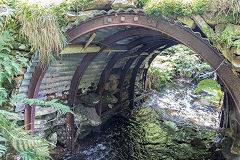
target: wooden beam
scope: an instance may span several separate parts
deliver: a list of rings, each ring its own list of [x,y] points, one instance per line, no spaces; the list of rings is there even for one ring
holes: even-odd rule
[[[98,53],[101,49],[102,48],[96,45],[89,45],[85,50],[83,45],[69,45],[59,54],[67,54],[82,53]],[[117,51],[118,52],[123,52],[127,51],[127,47],[116,45],[112,48],[114,49],[109,49],[110,50],[109,51],[113,52]],[[106,50],[108,51],[108,50],[107,48]]]

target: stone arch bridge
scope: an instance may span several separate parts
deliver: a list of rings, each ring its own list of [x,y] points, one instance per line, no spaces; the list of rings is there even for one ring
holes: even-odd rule
[[[238,76],[232,69],[231,63],[227,61],[217,48],[213,47],[210,42],[198,27],[191,28],[177,21],[161,18],[154,20],[150,18],[140,10],[135,9],[121,10],[115,11],[111,10],[107,12],[103,11],[99,13],[81,21],[78,20],[68,26],[67,32],[68,45],[66,49],[61,52],[59,57],[46,68],[42,68],[36,59],[36,57],[32,59],[30,66],[24,76],[19,92],[24,93],[30,98],[37,98],[45,100],[49,100],[54,98],[64,100],[74,109],[81,103],[86,109],[88,114],[98,120],[106,118],[105,115],[114,114],[124,106],[129,106],[130,110],[134,104],[134,89],[137,81],[144,89],[145,85],[146,76],[149,66],[155,57],[162,51],[176,44],[183,44],[190,48],[201,56],[216,72],[222,85],[222,88],[225,93],[221,122],[221,127],[230,130],[230,135],[236,140],[240,131],[239,123],[240,121],[240,80]],[[38,131],[34,125],[38,117],[44,114],[51,114],[52,112],[37,106],[31,106],[28,105],[15,108],[17,112],[24,111],[26,130]],[[68,114],[66,120],[67,125],[73,136],[75,135],[74,118],[72,115]],[[87,100],[87,95],[93,99]],[[37,114],[44,110],[47,112]]]

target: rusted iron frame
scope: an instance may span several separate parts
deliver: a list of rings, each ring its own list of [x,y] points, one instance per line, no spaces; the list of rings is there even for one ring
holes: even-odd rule
[[[154,53],[148,62],[148,68],[144,69],[143,74],[142,88],[146,89],[146,83],[147,73],[150,66],[152,62],[156,57],[158,54],[156,53],[155,55]]]
[[[132,64],[136,59],[137,58],[132,58],[128,60],[122,71],[120,75],[119,83],[119,87],[120,91],[119,92],[119,96],[118,100],[122,107],[122,98],[123,86],[125,79],[127,73]],[[167,42],[163,43],[162,42],[162,46],[165,46],[163,45]]]
[[[153,45],[155,45],[160,43],[164,40],[160,39],[157,39],[159,40],[154,39],[154,40],[146,42],[137,41],[139,42],[134,45],[131,49],[128,50],[131,50],[123,53],[117,54],[116,53],[108,63],[104,69],[101,75],[98,85],[97,90],[96,90],[98,94],[101,94],[103,92],[104,86],[109,77],[111,70],[118,61],[119,61],[126,56],[129,56],[136,55],[148,49]],[[140,45],[144,45],[143,47],[136,51],[132,54],[131,53],[129,54],[130,51],[136,47]]]
[[[123,37],[125,37],[125,39],[130,37],[139,36],[145,35],[154,36],[158,35],[168,37],[161,33],[154,30],[150,30],[146,28],[132,28],[128,29],[122,30],[110,36],[105,38],[100,44],[101,47],[110,47],[107,44],[119,41],[114,41],[115,37],[117,39]],[[99,28],[97,27],[93,29],[88,29],[91,28],[92,28],[92,26],[88,26],[88,27],[84,29],[82,28],[79,30],[84,30],[83,33],[78,34],[80,35],[75,35],[79,32],[76,32],[72,33],[72,30],[68,31],[68,43],[71,44],[75,40],[83,35],[87,34],[88,33],[97,29]],[[102,26],[98,29],[107,27],[109,26],[103,26],[99,25]],[[76,36],[76,38],[72,39],[72,36]],[[124,26],[123,23],[122,25]]]
[[[127,51],[126,53],[115,55],[109,62],[105,68],[101,75],[101,77],[99,81],[97,89],[97,93],[102,97],[102,95],[106,81],[108,80],[112,69],[116,63],[126,56],[130,56],[129,55]],[[133,54],[130,55],[138,55],[145,51],[149,50],[152,46],[159,46],[163,40],[161,39],[160,38],[157,42],[155,39],[152,41],[150,41],[147,43]],[[102,107],[102,98],[98,106],[98,114],[101,115]],[[139,45],[142,43],[140,42],[141,43],[137,44],[135,45]],[[132,47],[134,48],[137,46]]]
[[[163,46],[163,44],[155,46],[152,46],[151,50],[150,48],[148,52],[150,54],[148,55],[140,56],[140,57],[132,72],[132,76],[130,80],[129,93],[129,102],[130,100],[129,107],[131,109],[133,109],[134,101],[134,90],[136,78],[138,72],[140,67],[145,59],[150,55],[151,55],[153,51],[161,46]]]
[[[149,30],[143,29],[137,29],[133,28],[135,29],[130,29],[118,32],[100,42],[101,48],[102,49],[98,52],[100,53],[108,47],[112,46],[115,43],[121,40],[123,40],[132,36],[137,36],[145,34],[147,35],[154,36],[161,35],[157,32],[153,31],[154,32],[149,32]],[[77,68],[73,76],[69,91],[68,103],[71,105],[75,103],[76,96],[78,87],[80,83],[82,77],[85,71],[90,63],[84,67],[86,67],[86,68],[81,70],[83,71],[82,72],[80,75],[80,72],[82,67],[80,66],[85,63],[87,62],[83,62],[86,57],[84,57],[84,58],[81,63]]]
[[[76,99],[77,91],[78,91],[78,87],[83,76],[88,67],[94,59],[98,54],[99,53],[89,53],[87,54],[86,54],[78,66],[75,72],[71,81],[71,82],[68,99],[68,105],[72,108],[74,107]],[[66,118],[66,128],[67,132],[70,132],[71,140],[68,142],[71,142],[71,147],[73,151],[74,149],[75,130],[76,128],[74,124],[74,115],[70,113],[67,113]]]
[[[45,67],[43,70],[41,64],[39,64],[36,68],[30,83],[29,85],[28,94],[28,98],[37,98],[40,86],[40,85],[48,67]],[[25,110],[25,119],[24,117],[25,129],[28,130],[32,130],[32,133],[34,133],[34,129],[35,113],[35,105],[32,106],[26,105]],[[141,29],[137,30],[131,30],[131,33],[135,33],[138,32],[139,34],[146,33],[146,30],[145,32]],[[68,114],[69,115],[67,115],[69,123],[71,123],[74,121],[73,116]],[[126,30],[125,32],[127,32],[124,34],[129,34],[128,37],[132,37],[131,36],[130,32]],[[108,43],[107,39],[106,41],[104,41],[100,44],[104,44],[104,45]],[[152,35],[156,34],[160,34],[159,33],[154,31],[153,30]],[[107,44],[105,47],[103,46],[101,51],[105,50],[103,49],[109,46]],[[80,35],[83,35],[90,32],[91,31],[88,31],[83,34]],[[117,35],[113,35],[118,37],[119,36],[119,32]],[[68,41],[70,45],[71,42],[72,41]],[[73,102],[75,100],[69,99]],[[115,40],[118,41],[118,38]],[[125,38],[124,35],[123,37]],[[33,96],[34,95],[36,96]],[[29,125],[30,124],[32,125]]]
[[[152,62],[156,57],[158,54],[153,54],[151,58],[149,59],[148,64],[148,68],[144,70],[143,75],[143,84],[142,84],[144,89],[146,89],[146,85],[145,87],[146,83],[147,73]],[[171,43],[170,43],[163,48],[157,51],[162,51],[168,48],[177,44],[178,43],[173,42]]]
[[[134,35],[134,36],[138,36],[143,34],[152,35],[150,36],[158,35],[160,34],[154,31],[152,33],[145,29],[140,29],[142,28],[138,29],[130,29],[118,32],[100,42],[101,50],[97,53],[91,53],[94,55],[88,55],[89,53],[85,56],[77,68],[73,76],[70,87],[69,92],[68,101],[68,105],[72,107],[75,105],[77,92],[78,88],[79,85],[83,75],[92,61],[96,56],[107,48],[119,41],[130,37]],[[75,132],[74,117],[72,114],[68,113],[67,112],[66,121],[66,129],[70,132],[72,141],[72,149],[74,149],[74,143],[73,141],[75,137]],[[101,102],[100,101],[99,106],[101,106]],[[99,110],[102,108],[100,107],[97,109]]]
[[[157,32],[142,28],[131,28],[126,30],[120,31],[106,38],[100,43],[102,50],[106,49],[111,47],[111,45],[121,40],[123,40],[130,37],[137,36],[150,36],[154,37],[163,38],[163,35],[158,33]],[[109,73],[105,73],[108,71],[104,71],[108,68],[110,68],[111,65],[113,65],[115,64],[111,62],[117,61],[121,58],[117,57],[114,56],[115,60],[110,60],[110,63],[112,64],[107,65],[103,72],[99,81],[97,89],[97,93],[102,97],[103,88],[105,83],[108,78],[110,71]],[[102,105],[102,101],[101,99],[98,105],[98,114],[101,115]],[[131,45],[132,47],[133,48],[139,44],[141,44],[140,40],[133,43],[135,45]],[[166,38],[165,36],[164,38]]]
[[[226,101],[225,103],[226,99],[226,94],[224,91],[223,95],[224,93],[223,98],[223,102],[221,107],[220,118],[220,124],[219,122],[220,126],[219,124],[220,128],[224,128],[225,126],[225,105]]]
[[[155,35],[154,37],[152,36],[145,36],[133,41],[128,44],[128,49],[134,48],[133,47],[138,45],[142,43],[144,44],[145,43],[151,41],[159,40],[160,37],[162,40],[162,41],[171,42],[169,41],[173,42],[180,43],[175,41],[177,40],[171,39],[173,38],[166,37],[162,35]]]
[[[197,34],[195,34],[189,28],[182,25],[182,24],[167,20],[163,18],[159,18],[158,20],[153,20],[147,16],[143,14],[137,13],[118,13],[116,17],[115,13],[96,17],[92,19],[88,22],[85,22],[76,26],[72,29],[68,31],[69,38],[69,42],[73,41],[79,37],[91,31],[103,28],[117,26],[137,26],[146,28],[154,30],[162,33],[178,41],[187,46],[193,50],[201,56],[217,73],[224,83],[230,94],[231,94],[236,105],[238,115],[240,114],[240,85],[239,81],[240,81],[239,77],[233,73],[231,65],[228,63],[221,63],[226,61],[223,55],[221,54],[209,44],[210,43]],[[237,116],[238,122],[240,122],[240,117]]]
[[[130,80],[129,93],[129,103],[130,101],[129,105],[129,108],[132,109],[133,109],[134,103],[134,92],[136,77],[139,69],[142,63],[147,57],[147,55],[143,56],[141,56],[138,61],[132,72],[132,76]]]
[[[87,53],[82,60],[76,69],[72,79],[71,81],[70,90],[69,88],[68,104],[70,105],[74,105],[76,101],[76,97],[78,89],[78,87],[83,76],[88,67],[91,63],[96,57],[99,53]]]
[[[229,112],[230,108],[229,103],[229,97],[228,92],[224,92],[224,103],[223,101],[224,109],[224,125],[223,125],[225,129],[229,128],[230,127],[229,120]]]
[[[118,101],[122,107],[122,102],[123,88],[124,83],[126,75],[133,62],[137,59],[135,58],[130,58],[126,63],[126,64],[122,70],[120,75],[119,82],[119,94]]]
[[[227,63],[221,63],[226,59],[220,54],[218,52],[200,37],[196,35],[192,32],[185,28],[180,24],[169,24],[169,20],[161,19],[159,21],[155,21],[151,20],[145,15],[133,13],[118,13],[118,17],[114,14],[101,16],[95,18],[89,22],[85,22],[75,27],[68,32],[69,37],[69,44],[76,39],[81,36],[92,31],[102,28],[106,27],[115,26],[122,26],[127,25],[138,26],[147,28],[158,31],[175,39],[181,42],[198,53],[216,71],[226,86],[230,93],[236,105],[238,122],[240,122],[240,98],[239,100],[240,94],[240,88],[239,77],[234,74],[231,69],[231,65]],[[28,114],[32,112],[30,107],[26,107],[25,111],[25,116],[26,116],[25,120],[26,124],[30,124],[27,122],[32,121],[30,116]],[[125,16],[127,21],[122,22],[120,16]],[[29,91],[32,90],[36,90],[37,95],[37,87],[30,87]],[[110,17],[111,21],[106,22],[106,19],[109,19]],[[83,30],[79,30],[80,27]],[[40,80],[37,82],[41,83]],[[136,22],[136,17],[138,17]],[[138,22],[141,21],[141,23]]]
[[[150,38],[148,34],[148,38],[144,37],[140,38],[125,45],[128,45],[128,50],[130,50],[134,49],[137,46],[142,44],[146,44],[147,46],[147,47],[145,46],[137,52],[143,52],[141,51],[149,49],[148,45],[154,45],[157,43],[159,46],[159,43],[162,44],[161,42],[165,42],[164,44],[167,42],[166,37],[161,37],[163,36],[156,33],[153,34],[155,35],[150,35]],[[115,64],[118,61],[127,55],[127,54],[128,51],[126,53],[118,54],[119,55],[114,55],[105,68],[102,74],[98,84],[97,91],[99,94],[103,91],[103,86],[104,88],[105,83],[108,78],[112,68]],[[124,32],[118,32],[112,36],[109,37],[104,40],[103,42],[108,43],[112,43],[117,42],[116,37],[117,37],[123,34],[128,36],[133,33],[134,33],[134,37],[135,36],[140,33],[141,36],[146,36],[141,34],[146,31],[140,29],[134,30],[136,29],[131,29],[129,30],[124,30]],[[146,38],[145,41],[144,38]],[[125,37],[127,36],[123,36]],[[127,38],[123,38],[125,39]],[[119,34],[120,33],[122,34]],[[104,46],[103,47],[104,49]]]
[[[106,39],[104,40],[100,43],[101,47],[101,50],[97,53],[87,54],[83,59],[80,64],[77,68],[73,76],[70,87],[69,91],[68,102],[69,106],[73,107],[75,104],[78,87],[83,76],[83,75],[87,69],[90,64],[96,56],[112,44],[120,40],[122,40],[130,36],[130,32],[126,30],[124,35],[120,34],[119,32],[108,38],[110,39]],[[73,151],[74,149],[75,129],[76,127],[74,124],[74,117],[71,113],[67,113],[66,118],[66,128],[69,133],[70,131],[71,139],[71,147]],[[131,30],[131,34],[133,31],[134,30]],[[100,104],[98,105],[101,105],[101,101]]]
[[[101,49],[104,50],[109,48],[110,49],[113,44],[117,42],[131,37],[146,36],[159,37],[167,39],[166,38],[168,37],[163,37],[165,36],[160,33],[155,31],[153,31],[143,28],[132,28],[124,30],[123,30],[116,33],[106,38],[101,42],[100,43]],[[132,45],[132,43],[128,48],[128,50],[138,45],[135,45],[137,44]],[[138,42],[139,44],[139,41],[135,41]]]
[[[132,109],[133,109],[134,105],[134,97],[135,83],[137,75],[139,71],[140,67],[144,61],[149,55],[147,56],[142,56],[138,61],[132,72],[132,76],[130,80],[129,93],[129,102],[130,100],[129,108]],[[158,51],[162,51],[171,46],[175,44],[175,42],[170,42],[168,45],[163,48]],[[157,46],[153,47],[149,50],[150,55],[151,55],[153,51],[162,46],[163,46],[162,44],[161,46]]]
[[[32,78],[31,78],[27,94],[28,99],[29,98],[36,98],[38,97],[38,93],[39,91],[40,85],[45,74],[47,69],[47,67],[44,67],[40,64],[38,64],[35,68],[33,75],[32,73]],[[25,109],[25,116],[24,120],[25,130],[31,130],[31,133],[34,134],[34,129],[35,111],[35,105],[30,106],[29,104],[26,104]]]

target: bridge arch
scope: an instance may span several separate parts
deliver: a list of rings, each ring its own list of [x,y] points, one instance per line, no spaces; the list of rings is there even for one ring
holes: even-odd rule
[[[140,11],[132,10],[126,11],[120,10],[114,11],[104,12],[81,22],[77,21],[69,26],[67,33],[68,43],[69,46],[84,45],[87,47],[91,44],[98,46],[100,50],[79,55],[72,59],[75,63],[75,67],[71,70],[72,74],[67,80],[68,85],[64,84],[68,93],[68,101],[69,105],[74,106],[77,102],[77,97],[81,83],[83,78],[91,74],[86,75],[86,72],[91,72],[98,60],[105,64],[101,66],[102,68],[98,70],[93,70],[93,72],[98,71],[102,73],[92,73],[100,76],[96,78],[95,91],[101,98],[105,86],[110,76],[114,69],[118,69],[119,79],[118,90],[119,88],[118,98],[118,102],[122,103],[124,88],[125,77],[130,74],[130,85],[128,89],[129,93],[128,97],[131,106],[134,90],[134,84],[139,68],[146,64],[150,65],[151,60],[158,54],[153,51],[161,51],[175,44],[183,44],[197,53],[208,63],[221,79],[231,96],[235,104],[236,114],[236,118],[240,123],[240,78],[233,72],[231,65],[217,49],[211,45],[210,41],[202,37],[203,35],[177,21],[160,18],[155,21]],[[29,81],[27,92],[29,98],[43,97],[49,95],[43,91],[44,87],[49,85],[47,74],[54,68],[51,64],[49,68],[43,68],[36,66]],[[25,124],[32,122],[32,131],[34,127],[35,110],[27,106],[25,109]],[[99,115],[101,115],[102,109],[102,100],[100,100],[97,109]],[[68,123],[72,123],[73,118],[70,114],[68,118]],[[63,92],[57,89],[53,92]],[[78,53],[83,52],[79,50],[74,53]],[[59,64],[65,63],[59,60]]]
[[[170,20],[164,18],[160,18],[156,20],[152,20],[151,18],[144,14],[138,13],[116,13],[100,16],[79,24],[75,26],[67,32],[68,36],[68,42],[73,43],[80,37],[90,32],[103,28],[117,26],[133,26],[146,28],[151,30],[148,32],[156,31],[174,41],[185,45],[200,55],[211,67],[217,74],[223,82],[230,93],[237,107],[237,110],[240,111],[240,99],[237,97],[240,97],[240,91],[239,78],[232,70],[231,66],[218,50],[214,47],[213,47],[208,39],[202,37],[200,33],[193,30],[187,26],[183,25],[181,22]],[[102,42],[101,47],[102,51],[106,47]],[[133,36],[137,33],[129,32],[133,34],[129,36]],[[109,41],[112,38],[108,38]],[[127,34],[126,33],[121,34]],[[237,119],[240,120],[240,118]]]

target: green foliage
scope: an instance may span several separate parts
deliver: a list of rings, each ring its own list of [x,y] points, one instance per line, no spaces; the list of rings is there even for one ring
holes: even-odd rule
[[[1,77],[0,81],[2,84],[5,80],[9,80],[7,81],[11,82],[11,79],[20,72],[21,72],[24,65],[26,65],[27,60],[24,58],[17,55],[18,56],[13,56],[8,54],[0,53],[0,64],[1,62],[0,71]]]
[[[170,48],[163,52],[162,53],[161,55],[156,57],[149,69],[147,78],[150,90],[151,89],[155,89],[160,90],[161,87],[166,86],[170,81],[171,83],[173,78],[181,78],[192,79],[192,81],[198,81],[201,76],[206,73],[206,72],[211,70],[210,66],[206,63],[202,61],[198,55],[188,48],[182,45],[178,45]]]
[[[227,45],[226,46],[226,48],[231,48],[229,47],[233,46],[237,48],[239,48],[240,47],[240,43],[238,39],[240,35],[240,31],[239,33],[235,31],[234,26],[235,25],[228,24],[224,30],[220,33],[219,34],[216,39],[218,43],[223,44]]]
[[[91,5],[93,1],[94,0],[74,0],[68,5],[70,6],[70,10],[73,10],[78,12],[79,11],[83,11],[86,7]]]
[[[195,15],[200,14],[204,13],[205,10],[206,12],[206,7],[208,6],[211,1],[212,0],[197,0],[193,1],[191,6],[189,7],[192,7],[187,9],[190,9],[192,14],[197,14]]]
[[[3,30],[7,28],[6,27],[7,18],[11,15],[10,10],[9,12],[5,11],[7,12],[0,12],[4,15],[0,16],[0,28],[1,26],[0,35],[0,106],[3,104],[6,99],[8,95],[8,92],[6,88],[6,81],[11,84],[12,82],[12,78],[18,74],[20,72],[21,72],[23,67],[26,66],[27,60],[27,59],[18,55],[15,55],[15,56],[8,54],[11,52],[12,46],[11,42],[13,41],[13,38],[11,34],[6,30]]]
[[[175,68],[176,77],[186,78],[188,79],[195,78],[195,80],[198,80],[199,77],[207,71],[208,71],[211,69],[209,65],[206,64],[208,63],[203,62],[197,54],[188,48],[184,46],[179,45],[169,49],[165,52],[169,53],[173,52],[176,54],[172,54],[171,58],[169,60],[174,64]]]
[[[6,100],[8,95],[6,89],[4,88],[0,88],[0,107]]]
[[[49,148],[49,144],[46,140],[41,138],[42,137],[33,136],[27,131],[23,129],[23,128],[16,125],[17,120],[20,120],[19,116],[15,113],[9,112],[4,110],[0,110],[0,136],[0,141],[1,143],[1,138],[7,139],[6,143],[7,144],[14,148],[16,151],[20,153],[21,157],[25,160],[31,160],[35,159],[44,160],[50,157]],[[26,103],[32,105],[34,104],[43,106],[47,106],[52,107],[58,110],[60,114],[65,114],[68,112],[74,114],[70,109],[69,107],[60,103],[57,103],[57,100],[52,100],[47,102],[35,99],[31,99],[25,98],[25,95],[18,94],[20,95],[15,95],[10,99],[10,103],[13,105],[18,102]],[[7,149],[6,145],[5,146],[1,145],[0,146],[0,156],[2,156],[6,153]],[[5,102],[7,101],[6,99]],[[13,120],[15,121],[10,121]]]
[[[26,131],[21,127],[16,126],[16,122],[19,118],[17,114],[9,112],[4,110],[0,110],[0,135],[2,135],[0,139],[1,140],[5,140],[6,144],[10,145],[17,151],[23,155],[22,159],[26,160],[35,159],[43,160],[50,157],[49,148],[49,143],[45,140],[40,137],[33,136],[29,133],[31,132]],[[0,153],[3,153],[2,156],[4,155],[4,151],[6,152],[7,149],[5,144],[5,146],[0,146]],[[11,119],[16,119],[13,121],[9,120]]]
[[[144,1],[140,0],[140,4],[143,6],[146,13],[155,18],[158,18],[162,16],[174,18],[179,17],[190,17],[192,13],[193,14],[202,14],[204,13],[210,16],[215,20],[220,23],[226,23],[239,24],[240,20],[239,12],[240,10],[240,5],[238,0],[190,0],[186,1],[178,0],[152,0]]]
[[[207,7],[207,13],[209,14],[220,23],[228,23],[239,24],[240,21],[238,20],[240,19],[239,15],[240,7],[239,0],[211,0],[211,1]]]
[[[67,26],[67,25],[69,21],[66,15],[68,10],[69,10],[69,3],[63,2],[59,5],[53,6],[52,9],[52,14],[53,14],[57,17],[57,21],[58,21],[60,27],[64,27]]]
[[[215,81],[211,79],[205,79],[201,81],[198,84],[199,87],[195,90],[195,94],[196,93],[203,91],[207,91],[210,94],[214,94],[218,100],[220,100],[222,96],[222,92],[219,84]]]
[[[3,145],[0,144],[0,158],[1,158],[6,154],[7,150],[7,148]]]
[[[149,4],[149,0],[138,0],[138,5],[137,3],[138,6],[143,7],[147,5],[148,2]]]
[[[63,115],[67,113],[68,112],[74,114],[69,107],[70,106],[67,106],[63,104],[56,102],[59,100],[54,99],[50,101],[44,101],[36,99],[32,99],[26,98],[26,95],[20,94],[16,95],[13,95],[10,101],[12,102],[9,102],[13,105],[18,102],[20,102],[31,105],[36,104],[34,105],[39,105],[49,107],[51,107],[59,111],[59,113]]]
[[[160,16],[171,17],[175,17],[173,18],[180,17],[185,17],[183,16],[190,17],[191,15],[192,14],[201,14],[204,12],[205,8],[209,2],[211,0],[192,0],[188,1],[176,0],[161,0],[157,1],[155,0],[151,0],[146,3],[141,3],[146,6],[144,8],[144,9],[146,13],[155,18],[162,17]]]
[[[172,82],[173,74],[174,76],[172,65],[171,63],[166,62],[161,65],[161,69],[160,67],[155,67],[151,66],[149,69],[148,74],[148,78],[149,89],[153,89],[160,90],[164,85],[165,87],[168,83]]]

